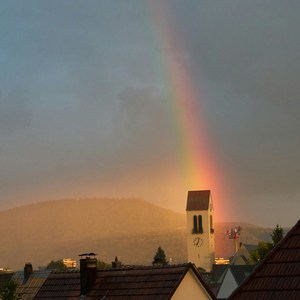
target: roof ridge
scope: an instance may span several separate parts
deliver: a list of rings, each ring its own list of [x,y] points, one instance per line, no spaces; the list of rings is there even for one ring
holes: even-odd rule
[[[264,265],[265,264],[271,264],[272,262],[268,262],[268,261],[286,242],[288,240],[293,236],[295,231],[300,227],[300,219],[299,219],[296,224],[292,227],[282,239],[282,240],[277,243],[272,250],[270,250],[267,254],[257,265],[254,269],[254,270],[242,283],[237,289],[233,291],[233,292],[229,297],[228,299],[230,299],[239,293],[239,292],[255,275]],[[300,235],[297,232],[296,235]],[[277,262],[273,262],[275,265],[276,263]]]
[[[188,265],[188,263],[185,263],[181,264],[176,264],[160,266],[142,266],[144,265],[139,266],[139,265],[136,266],[132,265],[134,266],[129,265],[121,266],[121,268],[114,268],[102,269],[104,270],[99,269],[96,271],[106,272],[111,271],[130,270],[153,270],[160,269],[158,270],[165,269],[169,269],[183,267],[187,267]]]

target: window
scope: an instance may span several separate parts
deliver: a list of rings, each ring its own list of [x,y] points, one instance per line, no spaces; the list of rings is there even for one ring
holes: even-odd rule
[[[193,233],[197,233],[198,229],[197,224],[197,217],[195,214],[193,217]]]
[[[195,214],[193,217],[193,228],[192,233],[203,233],[202,216],[200,215],[196,216]]]
[[[198,217],[198,231],[199,233],[203,233],[202,218],[202,217],[200,214]]]
[[[213,217],[214,216],[210,215],[210,232],[213,233],[214,233],[213,222]]]

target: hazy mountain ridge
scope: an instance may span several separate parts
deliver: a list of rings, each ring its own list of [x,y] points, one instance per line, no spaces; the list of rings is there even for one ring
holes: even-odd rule
[[[0,266],[7,266],[19,269],[23,267],[25,261],[31,261],[35,267],[45,265],[52,259],[60,259],[66,257],[77,259],[80,253],[90,251],[97,252],[99,259],[109,262],[117,255],[124,264],[150,264],[158,246],[162,246],[168,257],[172,257],[174,263],[184,262],[187,258],[186,233],[186,216],[154,205],[141,199],[102,199],[61,200],[42,202],[0,212],[0,234],[1,238],[0,251]],[[241,240],[246,243],[256,243],[260,240],[268,238],[272,229],[262,228],[251,224],[241,223],[215,223],[216,255],[225,257],[233,254],[233,244],[225,234],[226,230],[238,225],[242,226]]]

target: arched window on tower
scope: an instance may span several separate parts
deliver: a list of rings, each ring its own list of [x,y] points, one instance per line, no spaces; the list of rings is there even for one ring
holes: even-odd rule
[[[203,233],[202,218],[202,217],[200,214],[198,217],[198,231],[199,233]]]
[[[198,229],[197,226],[198,228],[197,223],[197,217],[195,214],[193,217],[193,233],[197,233],[198,231]]]
[[[193,217],[193,228],[192,233],[203,233],[202,216],[200,215],[196,216],[195,214]]]
[[[213,233],[214,233],[213,217],[214,216],[210,215],[210,232]]]

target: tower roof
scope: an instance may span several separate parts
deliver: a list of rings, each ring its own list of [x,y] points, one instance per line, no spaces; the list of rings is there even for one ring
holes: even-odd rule
[[[188,191],[188,194],[186,211],[203,210],[208,210],[209,206],[210,197],[211,195],[211,191],[209,190],[199,190],[197,191]]]

